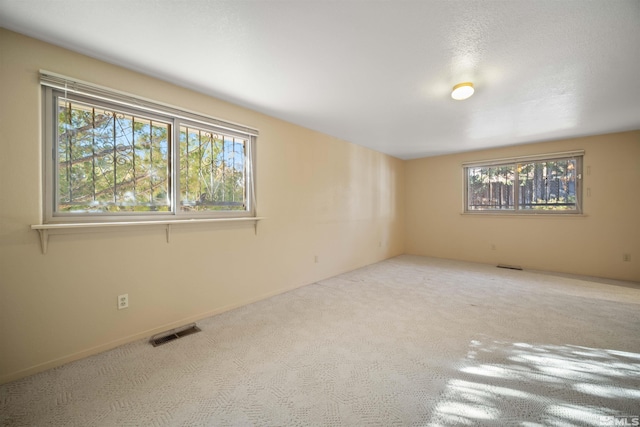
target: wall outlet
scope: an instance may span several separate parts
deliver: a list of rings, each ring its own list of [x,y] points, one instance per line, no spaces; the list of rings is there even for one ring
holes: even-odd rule
[[[316,254],[314,257],[314,261],[315,263],[319,263],[319,258]]]
[[[128,298],[128,294],[123,294],[118,296],[117,304],[118,309],[124,309],[128,308],[129,304]]]
[[[491,250],[496,250],[496,246],[495,244],[491,244],[490,247]]]
[[[631,254],[627,253],[626,253],[624,254],[623,255],[623,261],[626,262],[631,262]]]

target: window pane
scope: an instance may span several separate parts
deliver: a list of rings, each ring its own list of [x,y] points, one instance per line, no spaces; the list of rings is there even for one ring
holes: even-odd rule
[[[468,210],[514,210],[514,175],[513,166],[498,166],[496,167],[472,167],[467,169],[468,199]]]
[[[518,164],[520,186],[519,187],[519,209],[526,210],[576,210],[576,176],[577,166],[575,158],[558,160]]]
[[[247,140],[192,127],[180,126],[180,210],[185,211],[197,211],[246,210],[246,193],[245,152]]]
[[[88,104],[59,98],[57,131],[58,145],[57,177],[58,183],[56,212],[100,213],[170,211],[169,180],[170,125],[125,113]]]

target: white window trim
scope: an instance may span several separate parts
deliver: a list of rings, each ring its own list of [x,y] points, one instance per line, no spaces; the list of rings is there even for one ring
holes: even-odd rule
[[[461,165],[466,168],[471,167],[494,166],[516,163],[522,163],[545,160],[552,160],[584,156],[585,152],[584,150],[575,150],[571,151],[557,152],[544,154],[523,156],[506,158],[492,159],[476,161],[463,162]]]
[[[504,158],[465,162],[461,163],[463,178],[462,182],[463,186],[462,215],[477,216],[502,216],[525,217],[543,217],[547,216],[568,217],[584,217],[583,206],[582,188],[583,184],[583,172],[577,176],[576,185],[577,209],[569,211],[556,211],[550,210],[528,211],[519,210],[516,205],[515,210],[468,210],[468,168],[491,166],[500,166],[521,163],[544,161],[551,161],[572,158],[580,158],[581,169],[584,169],[584,150],[574,150],[572,151],[556,152],[533,155]]]

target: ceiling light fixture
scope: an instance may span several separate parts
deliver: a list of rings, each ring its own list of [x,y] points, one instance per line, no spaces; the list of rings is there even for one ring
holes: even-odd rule
[[[474,91],[473,83],[469,82],[463,82],[465,83],[460,83],[454,86],[451,95],[452,98],[456,100],[465,100],[473,95]]]

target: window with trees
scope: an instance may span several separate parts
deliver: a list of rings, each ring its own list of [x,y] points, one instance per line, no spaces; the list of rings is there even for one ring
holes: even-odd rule
[[[515,159],[504,159],[485,162],[464,164],[465,188],[465,212],[520,213],[524,214],[551,213],[581,213],[581,184],[583,151],[578,152],[558,153],[541,156],[534,156]]]
[[[255,216],[255,208],[252,153],[257,134],[255,130],[95,86],[54,75],[42,74],[44,107],[45,171],[45,222],[125,221]]]

